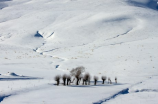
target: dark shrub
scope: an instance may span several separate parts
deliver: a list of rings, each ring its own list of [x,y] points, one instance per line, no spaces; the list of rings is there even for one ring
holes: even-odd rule
[[[94,76],[94,85],[96,85],[98,80],[98,77],[96,76]]]
[[[55,76],[54,80],[58,83],[56,85],[58,86],[60,82],[60,75],[56,75],[58,76]]]
[[[66,84],[67,75],[65,73],[62,77],[64,87]]]
[[[102,76],[102,81],[103,81],[102,83],[103,85],[106,80],[106,76]]]
[[[90,74],[88,73],[86,73],[83,78],[85,85],[88,85],[86,84],[90,85]]]
[[[67,76],[67,85],[70,85],[71,81],[71,76]]]

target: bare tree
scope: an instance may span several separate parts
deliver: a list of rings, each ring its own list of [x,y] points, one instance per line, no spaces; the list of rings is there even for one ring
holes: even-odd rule
[[[67,79],[67,85],[70,85],[71,79],[71,78],[68,74]]]
[[[111,84],[111,80],[112,79],[108,78],[108,84]]]
[[[65,73],[62,77],[64,87],[66,84],[67,75]]]
[[[98,77],[96,76],[94,76],[94,85],[96,85],[98,80]]]
[[[56,75],[54,79],[57,83],[57,87],[59,85],[60,81],[60,75],[57,75],[57,77]]]
[[[103,85],[106,80],[106,76],[102,76],[102,81],[103,81],[102,83]]]
[[[79,83],[81,79],[81,75],[85,70],[86,69],[82,66],[78,67],[74,69],[73,68],[70,72],[72,76],[76,76],[75,77],[77,81],[76,80],[76,85],[79,85]]]
[[[108,84],[112,84],[112,82],[110,78],[108,78]]]
[[[88,85],[86,84],[90,85],[90,75],[91,74],[87,73],[85,74],[83,80],[84,78],[85,85]]]

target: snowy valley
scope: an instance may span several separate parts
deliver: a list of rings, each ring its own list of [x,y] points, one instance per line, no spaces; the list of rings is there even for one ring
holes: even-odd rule
[[[3,104],[157,104],[158,100],[158,52],[158,0],[0,0],[0,103]],[[83,75],[88,72],[91,76],[91,80],[90,85],[76,85],[73,83],[68,86],[63,86],[61,83],[58,87],[54,78],[57,74],[61,76],[65,74],[69,75],[71,70],[80,66],[84,66],[85,68]],[[102,84],[101,76],[105,76],[112,79],[112,84],[108,84],[106,79],[105,84]],[[99,77],[97,85],[94,85],[93,76]],[[118,77],[118,84],[115,83],[115,77]],[[62,77],[59,82],[62,83]]]

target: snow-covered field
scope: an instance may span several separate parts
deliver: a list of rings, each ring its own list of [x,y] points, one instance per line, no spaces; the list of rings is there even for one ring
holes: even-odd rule
[[[0,0],[0,103],[3,104],[157,104],[158,100],[158,52],[158,1],[154,0]],[[58,75],[69,74],[71,69],[80,66],[84,66],[86,71],[90,73],[91,77],[91,85],[78,85],[73,84],[68,86],[55,86],[54,76]],[[108,85],[107,81],[103,86],[101,78],[104,75],[111,78],[113,83]],[[99,81],[95,87],[93,83],[93,76],[99,76]],[[119,82],[115,85],[114,80],[116,76]]]

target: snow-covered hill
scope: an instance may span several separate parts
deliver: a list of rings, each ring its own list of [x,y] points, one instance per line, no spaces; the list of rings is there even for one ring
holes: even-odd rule
[[[108,104],[114,104],[118,103],[125,104],[131,102],[131,104],[137,103],[156,104],[158,97],[156,86],[158,73],[158,40],[158,1],[154,0],[0,0],[0,103],[5,104],[21,104],[25,103],[30,104],[68,104],[99,104],[103,103]],[[114,83],[114,77],[118,77],[118,84],[107,85],[102,85],[101,82],[96,86],[90,85],[92,86],[55,86],[54,76],[57,75],[69,74],[70,69],[84,65],[86,72],[90,73],[92,77],[97,76],[100,78],[103,74],[111,78]],[[14,80],[18,76],[5,76],[9,72],[13,72],[18,75],[19,80]],[[22,80],[20,76],[30,76],[28,80]],[[12,80],[4,79],[6,78],[13,78]],[[30,79],[35,78],[36,80]]]

